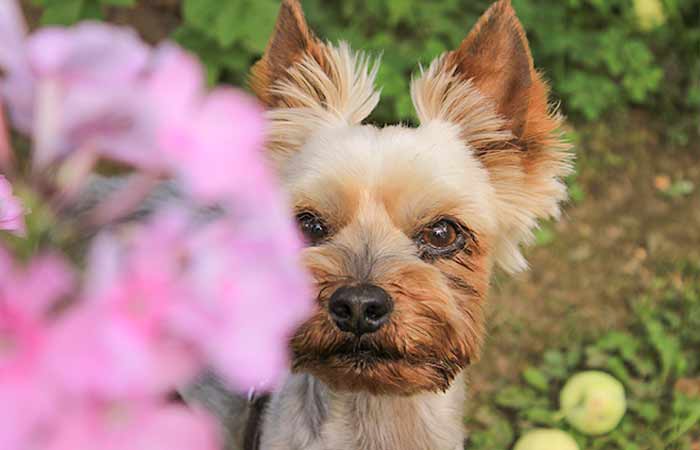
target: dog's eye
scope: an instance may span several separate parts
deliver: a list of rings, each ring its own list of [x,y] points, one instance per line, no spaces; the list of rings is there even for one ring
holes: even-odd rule
[[[463,228],[450,219],[441,219],[423,228],[419,233],[417,237],[417,241],[420,251],[421,258],[431,259],[441,257],[447,257],[464,248],[467,243],[467,236]]]
[[[317,216],[312,213],[305,212],[297,215],[297,220],[302,233],[309,243],[316,243],[328,236],[328,229],[324,222]]]
[[[422,232],[422,241],[431,246],[437,248],[444,248],[452,246],[457,239],[459,233],[455,224],[447,220],[443,219],[425,228]]]

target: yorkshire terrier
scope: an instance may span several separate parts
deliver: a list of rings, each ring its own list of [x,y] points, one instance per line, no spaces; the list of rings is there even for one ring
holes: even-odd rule
[[[373,85],[378,65],[343,42],[336,46],[320,41],[308,27],[298,0],[284,0],[267,51],[251,71],[251,88],[267,108],[270,121],[267,151],[294,208],[303,234],[309,242],[301,257],[316,281],[317,303],[316,313],[301,326],[291,340],[293,356],[290,374],[261,411],[257,446],[264,450],[455,450],[463,447],[464,370],[478,358],[485,332],[483,308],[495,264],[512,273],[527,266],[518,247],[531,238],[538,219],[557,216],[566,192],[562,179],[570,170],[571,156],[558,131],[561,120],[548,102],[548,87],[534,67],[526,36],[508,0],[498,1],[487,10],[457,49],[443,54],[411,81],[411,96],[421,125],[377,127],[361,123],[378,103],[380,95]]]

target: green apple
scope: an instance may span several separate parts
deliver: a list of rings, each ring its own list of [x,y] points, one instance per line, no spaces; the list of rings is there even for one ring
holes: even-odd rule
[[[580,432],[591,435],[598,435],[606,433],[614,429],[623,417],[626,409],[626,401],[624,387],[619,381],[607,373],[599,371],[585,371],[574,375],[569,379],[560,393],[560,405],[561,411],[568,422]]]
[[[545,429],[541,428],[530,431],[525,434],[518,439],[513,450],[579,450],[577,443],[568,433],[557,429]]]

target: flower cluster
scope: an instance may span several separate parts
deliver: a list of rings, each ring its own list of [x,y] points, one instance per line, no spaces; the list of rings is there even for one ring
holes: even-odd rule
[[[45,28],[28,35],[16,0],[0,1],[0,162],[0,399],[0,448],[9,450],[82,449],[216,449],[220,444],[216,430],[207,414],[171,401],[172,393],[207,368],[213,368],[232,389],[243,390],[253,386],[272,387],[287,365],[287,341],[295,326],[308,314],[311,304],[306,275],[296,262],[301,240],[261,152],[265,123],[259,106],[245,94],[230,87],[205,88],[202,68],[197,60],[170,42],[151,49],[130,30],[100,23],[83,23],[71,28]],[[95,206],[76,215],[75,210],[105,161],[118,170],[121,182]],[[163,199],[144,217],[129,219],[137,207],[159,186],[166,182],[178,187],[179,195]],[[33,236],[33,212],[22,205],[21,197],[30,197],[52,222],[41,230],[74,230],[57,237]],[[30,152],[13,151],[9,128],[29,139]],[[9,243],[26,235],[31,250],[20,256]]]

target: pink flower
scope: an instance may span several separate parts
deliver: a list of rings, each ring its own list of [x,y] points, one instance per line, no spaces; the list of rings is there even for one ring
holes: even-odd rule
[[[131,29],[94,22],[85,22],[70,28],[43,28],[32,35],[27,42],[28,60],[33,72],[37,77],[55,79],[65,87],[88,85],[106,87],[111,84],[115,87],[131,82],[143,74],[150,57],[150,50]]]
[[[147,93],[154,112],[161,122],[161,129],[166,129],[173,121],[178,122],[187,121],[189,113],[198,106],[204,95],[205,81],[203,68],[196,58],[172,43],[164,43],[155,49],[150,70],[146,82]]]
[[[12,120],[16,128],[25,133],[33,133],[35,150],[35,166],[43,168],[71,151],[86,147],[125,161],[151,167],[155,166],[154,149],[155,135],[153,127],[156,122],[145,103],[144,78],[150,61],[151,51],[132,30],[100,23],[84,23],[71,28],[44,28],[25,39],[23,31],[24,25],[14,0],[5,0],[0,11],[0,23],[5,29],[0,38],[6,38],[0,46],[0,67],[6,75],[0,82],[0,91],[10,109]]]
[[[6,230],[18,235],[24,235],[26,231],[24,221],[24,216],[25,212],[19,199],[12,195],[12,187],[5,177],[0,174],[0,230]]]
[[[162,215],[147,226],[134,231],[131,239],[124,241],[108,235],[99,236],[94,244],[88,263],[87,283],[79,307],[74,308],[58,320],[51,334],[49,368],[66,390],[79,395],[92,395],[104,398],[160,395],[186,383],[195,374],[202,363],[188,344],[169,332],[166,321],[171,310],[183,300],[182,284],[179,279],[178,246],[182,224],[174,215]],[[70,353],[72,363],[66,366],[64,357]]]
[[[213,222],[192,237],[190,245],[190,265],[187,272],[187,281],[193,294],[191,302],[175,310],[174,325],[182,333],[189,336],[198,346],[221,376],[225,378],[233,389],[243,390],[266,383],[269,388],[278,381],[288,364],[288,339],[295,328],[310,311],[311,301],[305,273],[297,266],[292,241],[285,242],[286,224],[280,223],[270,226],[283,235],[281,239],[273,234],[263,233],[256,237],[246,233],[245,225],[229,217]]]
[[[13,120],[18,128],[26,131],[31,128],[31,111],[33,99],[33,80],[26,59],[26,49],[24,45],[26,29],[18,4],[13,0],[5,0],[0,3],[0,67],[5,71],[5,77],[0,84],[0,94],[8,101]]]
[[[220,200],[234,194],[254,192],[267,187],[267,177],[263,166],[262,147],[264,132],[264,123],[262,110],[256,102],[246,94],[230,88],[219,88],[210,93],[189,116],[184,116],[170,124],[161,133],[160,146],[172,168],[194,196],[205,201]]]
[[[0,65],[6,67],[11,67],[15,65],[17,61],[23,59],[23,43],[26,32],[24,23],[20,9],[16,2],[11,0],[0,2]]]
[[[36,428],[55,413],[57,393],[45,371],[44,362],[48,331],[47,312],[57,300],[72,289],[72,276],[62,260],[54,256],[42,256],[35,259],[25,268],[17,268],[9,256],[0,249],[0,396],[3,400],[0,405],[0,448],[18,449],[31,440]]]
[[[47,450],[115,450],[219,450],[219,437],[212,418],[201,412],[191,410],[179,405],[169,405],[156,402],[132,400],[128,402],[108,401],[99,401],[85,402],[67,410],[54,424],[52,433],[49,433],[43,448]]]
[[[42,167],[52,162],[55,158],[80,148],[88,147],[131,162],[145,164],[150,162],[148,144],[154,141],[148,118],[143,106],[143,94],[137,89],[145,73],[150,56],[150,50],[132,30],[104,24],[87,22],[71,28],[48,28],[37,31],[27,41],[27,62],[33,76],[37,81],[34,87],[36,101],[34,113],[35,158]]]
[[[7,75],[0,84],[0,90],[10,108],[15,126],[26,133],[32,131],[35,142],[34,166],[42,170],[76,149],[87,150],[155,172],[168,171],[181,179],[189,193],[201,200],[218,201],[253,188],[262,190],[268,183],[257,180],[267,178],[260,154],[264,129],[262,110],[250,96],[230,88],[219,88],[209,94],[205,93],[203,69],[193,57],[172,44],[164,44],[155,50],[148,48],[131,30],[101,23],[83,23],[71,28],[45,28],[24,39],[22,21],[16,11],[14,0],[4,6],[3,21],[8,27],[8,43],[2,47],[6,56],[0,58],[0,65]]]

